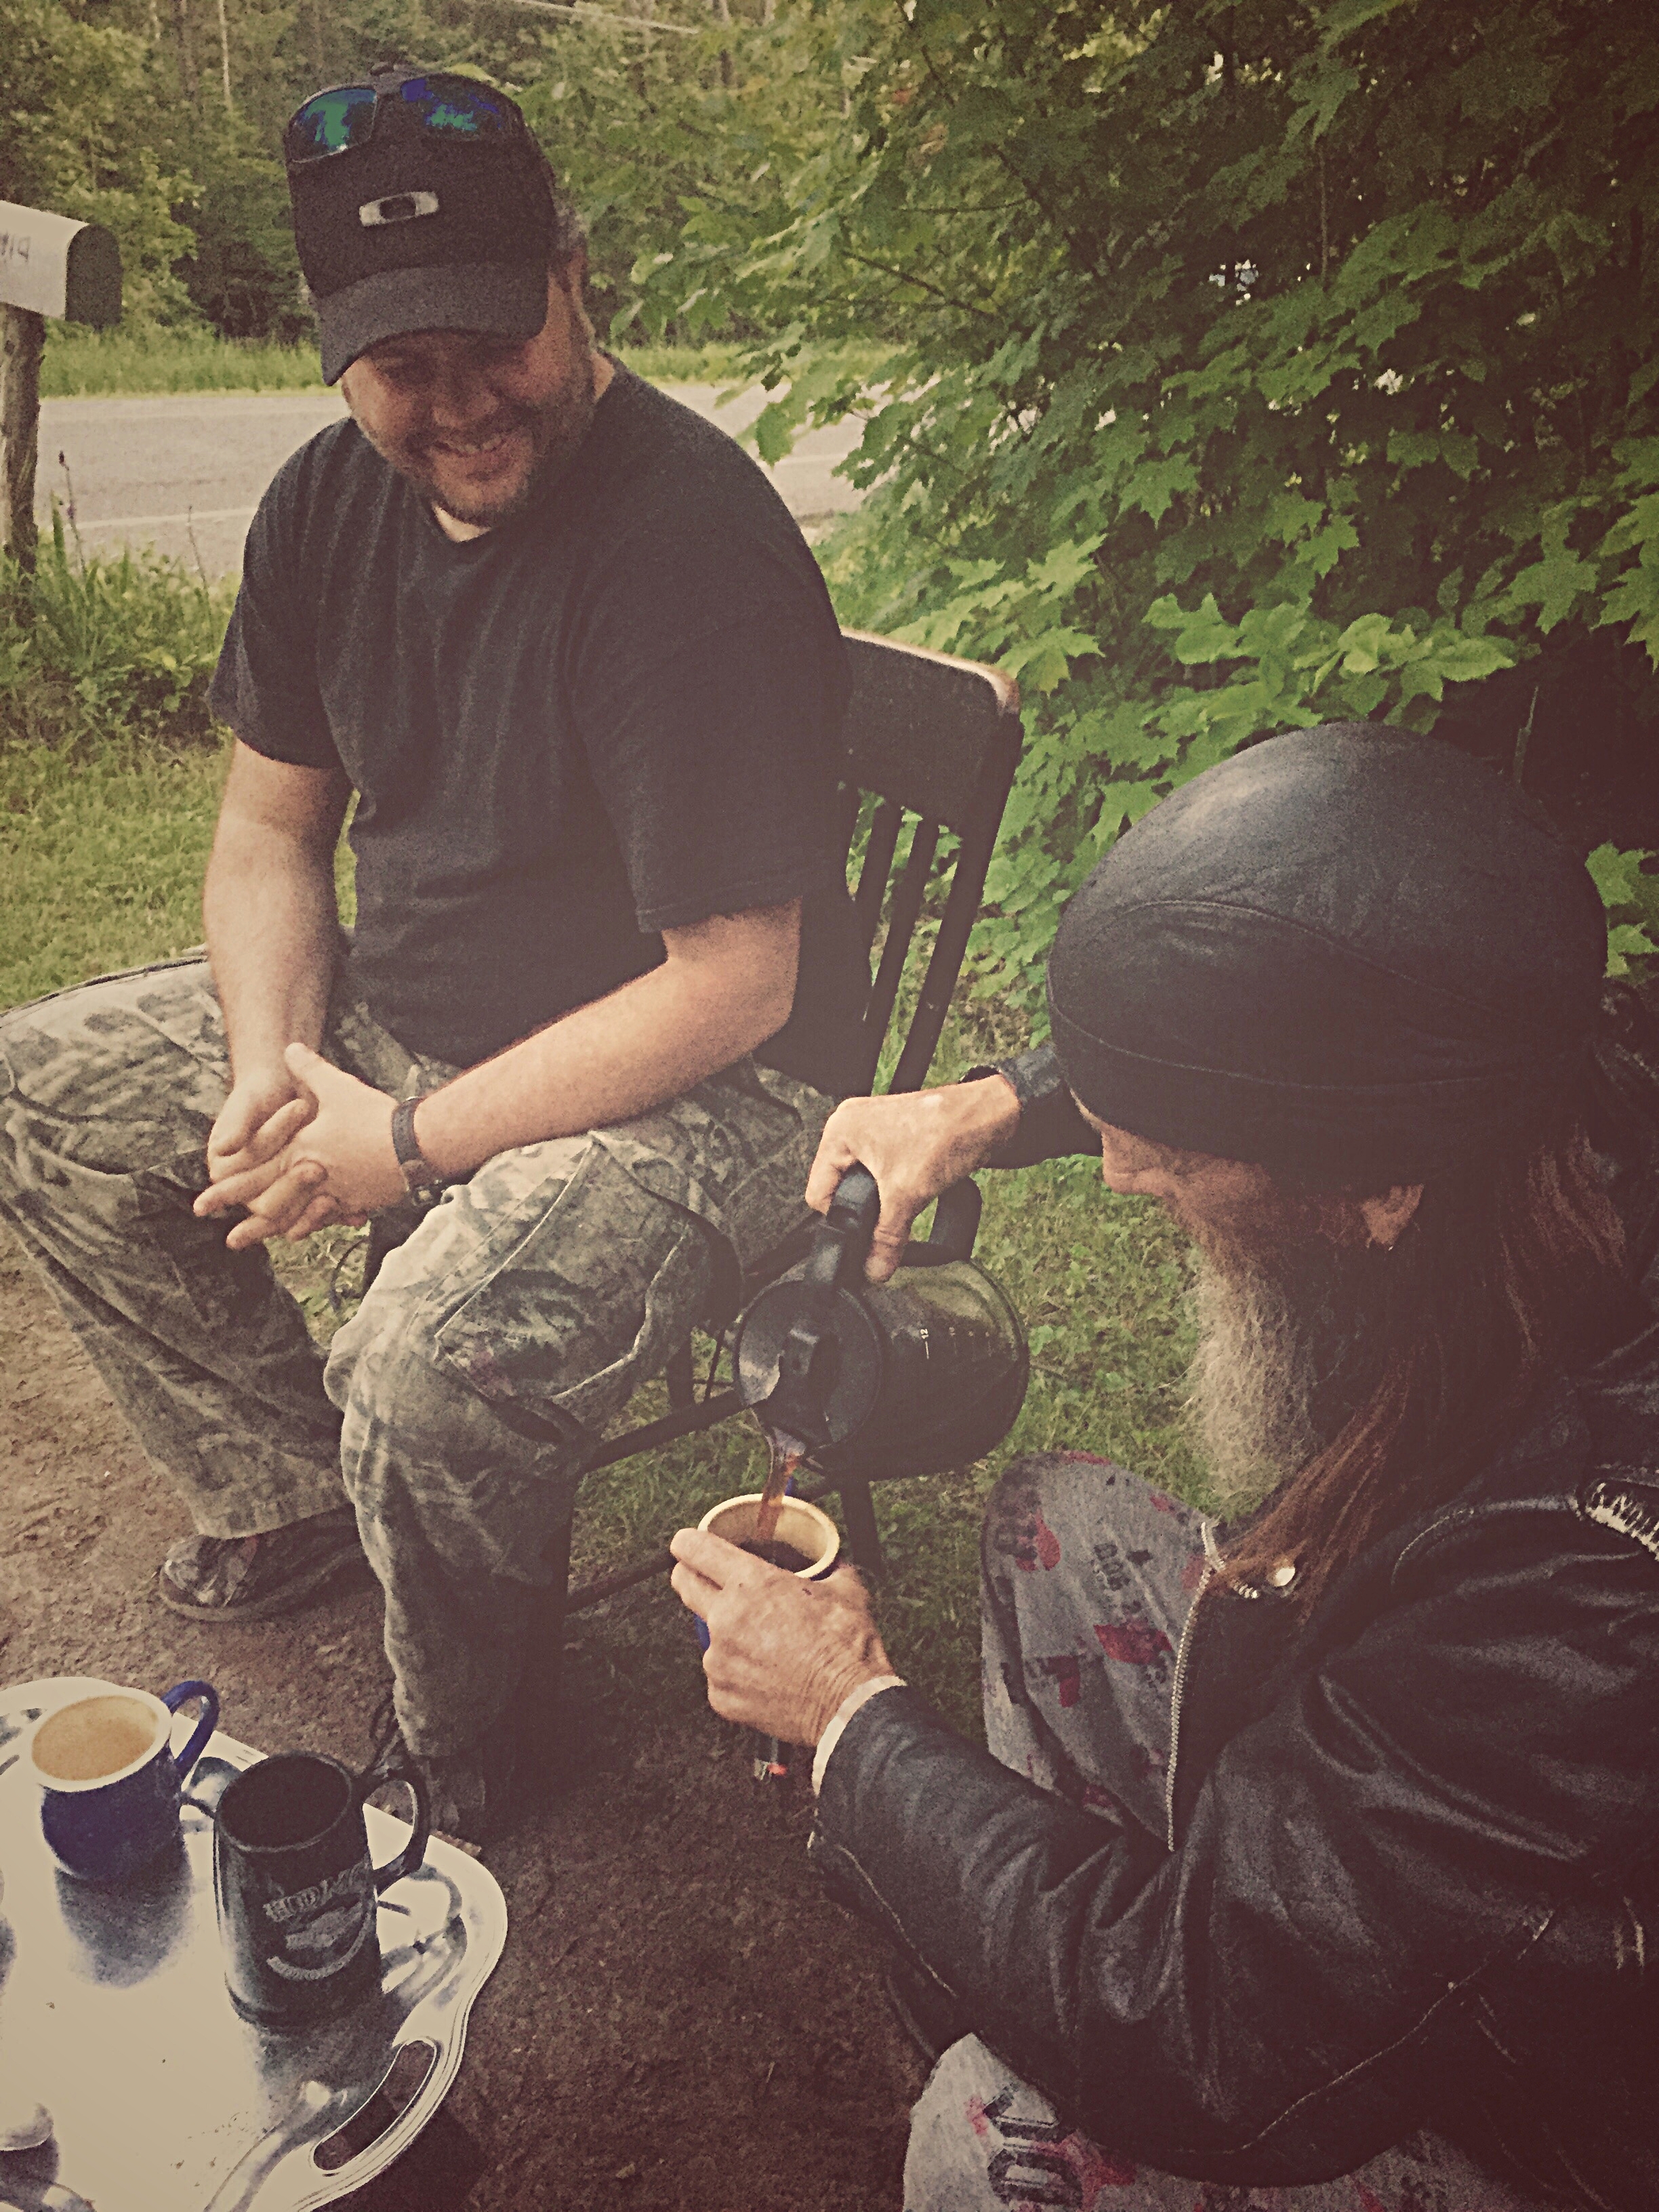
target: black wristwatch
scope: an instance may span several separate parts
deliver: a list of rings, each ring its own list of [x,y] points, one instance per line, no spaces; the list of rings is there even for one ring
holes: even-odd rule
[[[392,1119],[392,1139],[410,1202],[423,1212],[437,1204],[450,1184],[422,1155],[413,1127],[416,1110],[426,1094],[396,1104]]]

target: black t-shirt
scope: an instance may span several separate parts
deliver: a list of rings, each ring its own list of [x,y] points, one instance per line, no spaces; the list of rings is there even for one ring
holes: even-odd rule
[[[795,524],[760,470],[726,434],[619,367],[576,456],[519,514],[466,544],[447,538],[424,499],[380,459],[350,421],[329,427],[288,460],[267,491],[247,538],[244,578],[212,688],[213,708],[251,749],[282,763],[343,769],[360,796],[350,830],[359,902],[349,968],[372,1013],[410,1051],[468,1066],[660,963],[662,930],[802,897],[800,974],[791,1021],[756,1056],[829,1091],[848,1089],[866,970],[858,949],[835,828],[839,726],[847,693],[844,648],[819,571]]]

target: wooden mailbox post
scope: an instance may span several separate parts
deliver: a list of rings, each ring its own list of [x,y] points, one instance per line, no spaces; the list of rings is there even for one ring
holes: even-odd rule
[[[46,211],[0,201],[0,546],[27,566],[32,565],[37,540],[33,507],[37,461],[40,369],[47,316],[103,326],[117,322],[121,313],[121,269],[118,245],[108,229]]]

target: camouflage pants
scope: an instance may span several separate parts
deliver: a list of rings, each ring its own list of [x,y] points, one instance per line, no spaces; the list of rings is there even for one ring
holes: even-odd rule
[[[418,1224],[323,1358],[262,1251],[228,1252],[223,1222],[198,1220],[190,1206],[207,1182],[204,1148],[229,1081],[222,1021],[205,963],[190,959],[101,980],[0,1016],[0,1206],[35,1260],[146,1450],[175,1480],[199,1533],[228,1538],[272,1530],[350,1501],[386,1601],[386,1644],[407,1741],[429,1756],[460,1749],[508,1703],[544,1570],[543,1548],[569,1517],[582,1466],[637,1385],[660,1370],[738,1266],[750,1266],[804,1218],[804,1181],[830,1102],[807,1086],[744,1060],[650,1114],[586,1135],[520,1147],[495,1157]],[[455,1072],[412,1057],[354,1004],[335,1003],[323,1043],[325,1056],[383,1091],[410,1096]]]
[[[1203,1563],[1200,1516],[1121,1468],[1083,1453],[1031,1455],[1012,1465],[991,1498],[984,1527],[982,1587],[983,1691],[988,1747],[1006,1764],[1075,1804],[1126,1811],[1161,1837],[1174,1657]],[[1024,2207],[1079,2207],[1079,2212],[1537,2212],[1539,2209],[1484,2173],[1443,2138],[1419,2132],[1340,2179],[1292,2187],[1243,2187],[1182,2179],[1125,2159],[1066,2125],[1043,2097],[970,2035],[943,2054],[914,2111],[905,2173],[905,2212],[1022,2212]]]

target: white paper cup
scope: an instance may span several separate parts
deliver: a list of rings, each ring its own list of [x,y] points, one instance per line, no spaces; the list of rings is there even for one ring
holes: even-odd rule
[[[793,1571],[803,1580],[816,1579],[829,1572],[835,1565],[840,1545],[840,1533],[831,1517],[817,1505],[798,1498],[787,1498],[781,1503],[775,1538],[801,1553],[809,1564]],[[760,1492],[731,1498],[712,1507],[698,1523],[698,1528],[740,1546],[754,1534],[761,1501]]]

